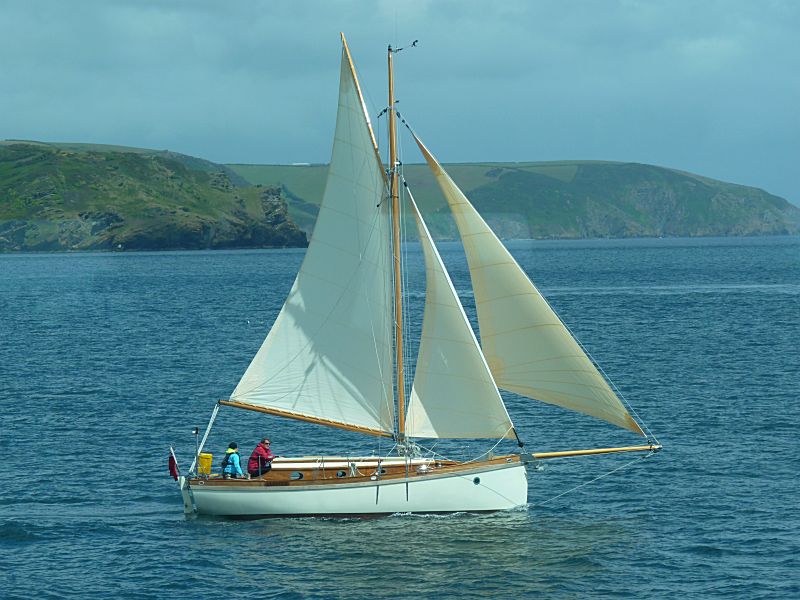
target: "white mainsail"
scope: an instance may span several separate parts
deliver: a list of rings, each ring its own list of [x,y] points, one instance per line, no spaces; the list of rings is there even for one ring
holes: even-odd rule
[[[514,438],[513,426],[468,320],[439,254],[412,198],[409,203],[416,221],[425,261],[426,273],[426,296],[422,331],[417,363],[406,422],[406,434],[410,437],[435,438]]]
[[[525,396],[586,414],[640,434],[645,435],[605,380],[518,264],[453,181],[420,140],[414,137],[443,192],[453,214],[464,245],[474,291],[482,348],[495,382],[499,387]]]
[[[230,401],[387,433],[394,430],[392,330],[392,312],[390,230],[385,178],[349,54],[345,44],[342,55],[339,101],[334,142],[326,187],[312,237],[301,268],[285,303],[267,337],[231,396]]]

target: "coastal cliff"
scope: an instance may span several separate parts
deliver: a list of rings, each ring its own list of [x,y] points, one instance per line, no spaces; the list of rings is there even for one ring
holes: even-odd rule
[[[779,197],[760,189],[716,180],[672,169],[645,164],[598,161],[559,161],[528,163],[461,163],[444,165],[448,172],[499,236],[504,239],[534,238],[547,239],[652,237],[687,237],[797,234],[800,230],[800,208]],[[282,186],[293,218],[306,232],[312,229],[324,185],[325,165],[234,165],[227,166],[251,183]],[[454,239],[457,234],[449,209],[426,165],[404,164],[404,175],[433,235],[439,239]]]
[[[0,251],[133,250],[304,247],[315,221],[327,173],[327,165],[223,165],[174,152],[101,145],[0,141]],[[478,163],[445,165],[448,171],[501,239],[572,239],[583,238],[680,237],[797,234],[800,230],[800,208],[763,190],[652,165],[595,161],[561,161],[536,163]],[[424,165],[404,165],[404,174],[435,238],[452,240],[458,236],[448,207]]]
[[[279,187],[263,186],[237,186],[231,180],[237,177],[224,168],[214,171],[211,163],[186,164],[181,155],[158,155],[132,152],[69,150],[43,144],[14,143],[0,145],[0,251],[131,250],[287,247],[307,245],[306,236],[288,216],[287,205]]]

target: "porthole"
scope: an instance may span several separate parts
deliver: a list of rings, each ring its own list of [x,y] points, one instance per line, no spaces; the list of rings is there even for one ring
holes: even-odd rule
[[[305,477],[304,476],[302,472],[295,471],[290,474],[290,480],[301,480]]]
[[[479,477],[475,477],[473,480],[473,482],[475,485],[479,485],[480,483],[480,479]]]
[[[387,473],[387,470],[384,468],[380,468],[379,473],[379,474],[383,475]]]
[[[339,478],[343,478],[347,476],[347,472],[343,470],[341,470],[336,472],[336,477]]]

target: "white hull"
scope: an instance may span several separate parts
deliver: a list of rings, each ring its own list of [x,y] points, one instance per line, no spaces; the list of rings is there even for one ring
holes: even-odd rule
[[[488,512],[515,508],[527,505],[527,478],[524,464],[517,462],[509,464],[484,466],[452,473],[447,473],[354,483],[307,485],[292,487],[255,487],[243,485],[209,486],[195,480],[185,491],[190,495],[195,513],[206,515],[249,517],[290,516],[358,516],[409,513]]]

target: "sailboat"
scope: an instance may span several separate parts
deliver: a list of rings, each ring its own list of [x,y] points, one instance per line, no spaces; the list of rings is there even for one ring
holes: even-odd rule
[[[186,513],[239,517],[339,516],[500,511],[528,505],[527,467],[532,460],[617,452],[654,452],[661,447],[651,439],[635,446],[527,454],[501,397],[500,389],[597,418],[645,437],[644,431],[542,295],[427,147],[412,133],[451,210],[466,253],[475,300],[480,341],[473,330],[432,237],[410,192],[402,194],[416,228],[425,263],[425,300],[418,354],[410,389],[405,367],[400,185],[396,133],[398,116],[395,108],[392,46],[388,51],[389,85],[388,105],[389,163],[383,164],[344,34],[335,136],[325,189],[308,249],[288,297],[264,341],[230,397],[217,402],[187,475],[177,473]],[[260,412],[393,440],[395,448],[384,456],[310,456],[274,459],[270,472],[255,479],[223,479],[196,467],[220,407]],[[471,460],[459,461],[420,451],[417,440],[516,440],[519,450],[506,455],[485,454]]]

